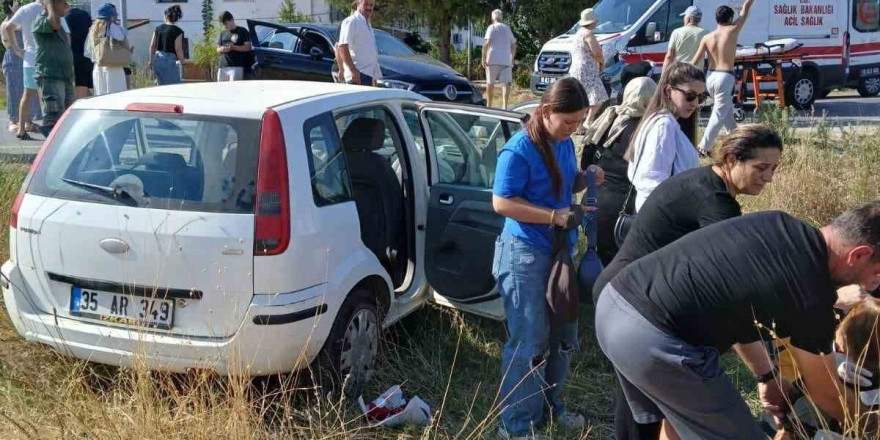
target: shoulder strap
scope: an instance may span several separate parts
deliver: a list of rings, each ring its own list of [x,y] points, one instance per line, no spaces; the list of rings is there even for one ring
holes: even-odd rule
[[[596,249],[598,231],[597,218],[597,211],[585,212],[583,217],[582,224],[584,232],[588,239],[588,249]],[[589,207],[597,207],[598,203],[595,173],[590,172],[586,174],[587,184],[587,191],[581,202],[582,206]]]
[[[643,128],[636,133],[639,151],[634,166],[634,175],[637,169],[644,152],[644,144],[647,138],[647,133],[654,124],[659,120],[659,116],[655,114],[650,121],[647,122]],[[634,183],[631,183],[622,207],[620,213],[625,214],[634,190]]]

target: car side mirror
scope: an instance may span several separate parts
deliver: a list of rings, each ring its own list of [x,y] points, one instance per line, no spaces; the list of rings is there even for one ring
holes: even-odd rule
[[[309,52],[310,55],[312,59],[318,60],[324,58],[325,54],[323,50],[317,47],[312,47]]]
[[[645,38],[649,43],[655,43],[659,40],[658,36],[659,32],[657,30],[658,26],[656,22],[650,22],[646,24],[645,33]]]

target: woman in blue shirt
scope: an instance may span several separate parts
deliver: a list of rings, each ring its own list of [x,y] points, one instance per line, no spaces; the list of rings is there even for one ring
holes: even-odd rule
[[[566,411],[561,400],[561,392],[569,369],[572,353],[577,345],[577,323],[558,324],[549,318],[545,296],[552,262],[551,226],[567,226],[571,216],[572,194],[586,188],[586,178],[578,169],[574,143],[570,137],[582,122],[589,104],[583,86],[574,78],[565,78],[558,81],[545,92],[526,129],[513,136],[499,153],[493,192],[493,206],[495,211],[506,218],[503,232],[496,243],[493,271],[505,304],[509,337],[502,356],[501,421],[500,435],[504,438],[535,439],[534,426],[541,423],[549,408],[556,423],[568,428],[582,428],[585,423],[583,416]],[[577,243],[577,228],[571,234],[572,247]],[[599,180],[603,180],[601,170],[592,166]]]

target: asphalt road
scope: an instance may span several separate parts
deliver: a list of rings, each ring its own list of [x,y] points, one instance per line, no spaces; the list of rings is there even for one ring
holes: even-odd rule
[[[826,111],[827,117],[834,126],[865,128],[880,126],[880,97],[868,98],[860,97],[854,90],[844,92],[836,92],[827,98],[816,102],[812,111],[798,111],[792,123],[798,128],[808,128]],[[31,134],[35,141],[21,141],[15,138],[15,134],[5,129],[9,123],[7,114],[3,111],[0,115],[0,161],[10,161],[27,162],[32,161],[42,144],[43,138],[38,134]],[[745,108],[747,117],[744,122],[751,122],[753,118],[752,112],[755,106],[747,104]],[[703,111],[700,122],[704,126],[708,122],[709,111]]]

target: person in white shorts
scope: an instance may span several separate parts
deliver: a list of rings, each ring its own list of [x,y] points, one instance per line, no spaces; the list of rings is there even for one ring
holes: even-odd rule
[[[497,9],[492,12],[491,17],[493,22],[488,28],[484,37],[483,56],[483,66],[486,70],[487,80],[488,107],[492,107],[494,95],[494,84],[500,84],[502,88],[502,98],[503,108],[507,109],[509,96],[509,86],[512,80],[513,62],[516,51],[516,40],[509,26],[502,22],[502,11]]]
[[[23,140],[32,140],[27,132],[27,127],[33,127],[33,123],[28,119],[30,102],[37,99],[38,89],[35,74],[36,43],[33,34],[33,22],[43,11],[42,0],[20,7],[10,20],[6,28],[7,34],[12,36],[9,40],[15,53],[23,59],[23,79],[24,91],[20,104],[18,133],[16,137]],[[14,36],[15,31],[21,31],[24,48],[19,48]]]
[[[219,16],[219,20],[224,28],[219,37],[217,51],[221,56],[221,62],[217,77],[218,82],[229,81],[237,81],[251,78],[254,61],[253,48],[248,30],[235,24],[234,16],[230,12],[226,11]]]

